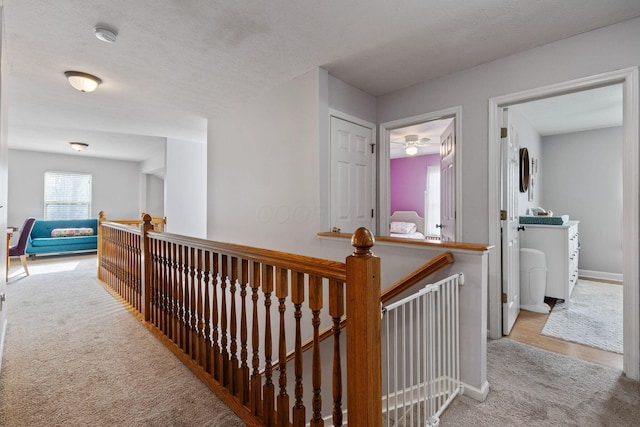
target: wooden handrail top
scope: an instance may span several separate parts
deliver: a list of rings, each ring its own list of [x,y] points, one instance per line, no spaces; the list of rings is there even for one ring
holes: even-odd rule
[[[191,247],[237,257],[245,260],[259,262],[276,267],[284,268],[313,276],[321,277],[346,283],[346,263],[333,261],[289,253],[253,247],[229,243],[220,242],[168,233],[149,232],[148,234],[149,238]]]
[[[418,269],[403,278],[382,292],[381,297],[381,303],[384,304],[410,288],[445,266],[454,262],[454,259],[451,253],[445,252],[435,257]]]
[[[494,247],[490,245],[462,242],[445,242],[426,240],[409,239],[385,236],[375,236],[376,243],[385,242],[399,243],[408,245],[428,247],[437,247],[443,250],[451,249],[462,250],[479,251],[484,252]],[[316,236],[323,237],[350,239],[351,235],[347,233],[323,232],[318,232]]]
[[[132,233],[133,234],[141,235],[141,230],[138,228],[134,228],[129,226],[128,223],[124,222],[106,221],[104,221],[99,224],[103,226],[109,226],[107,227],[117,229]]]

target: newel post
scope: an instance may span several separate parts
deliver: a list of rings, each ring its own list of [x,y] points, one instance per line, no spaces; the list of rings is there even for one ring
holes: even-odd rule
[[[102,222],[107,221],[105,216],[104,211],[100,211],[98,216],[98,220],[97,227],[98,227],[97,234],[98,234],[97,241],[97,275],[98,279],[102,280],[102,261],[103,241],[103,237]]]
[[[151,216],[147,214],[143,214],[142,218],[143,222],[141,226],[141,290],[142,294],[141,311],[145,321],[150,321],[151,317],[151,270],[152,266],[151,259],[151,251],[150,242],[148,236],[148,232],[153,230],[153,226],[151,223]]]
[[[381,427],[382,421],[381,350],[380,259],[370,251],[376,241],[371,232],[362,226],[353,235],[351,241],[354,251],[346,260],[347,362],[347,383],[348,421],[351,426]]]

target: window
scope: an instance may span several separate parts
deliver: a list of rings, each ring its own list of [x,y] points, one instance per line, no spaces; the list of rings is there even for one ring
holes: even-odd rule
[[[91,209],[91,198],[92,178],[91,174],[87,174],[70,172],[61,172],[50,171],[45,172],[44,183],[44,219],[85,219],[90,217]]]

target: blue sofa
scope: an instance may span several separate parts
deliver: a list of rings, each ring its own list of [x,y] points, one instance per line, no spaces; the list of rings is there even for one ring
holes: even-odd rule
[[[97,247],[98,219],[46,220],[37,219],[33,227],[27,246],[26,253],[32,257],[39,254],[47,254],[86,251],[96,251]],[[52,231],[58,229],[76,229],[79,228],[93,228],[93,235],[72,236],[62,237],[52,237]]]

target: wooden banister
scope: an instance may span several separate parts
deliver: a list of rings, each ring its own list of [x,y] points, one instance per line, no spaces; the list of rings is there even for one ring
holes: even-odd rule
[[[355,403],[349,410],[349,421],[354,425],[380,426],[382,418],[380,334],[380,260],[370,252],[375,240],[368,230],[360,229],[352,237],[354,252],[344,263],[275,251],[152,231],[152,218],[146,214],[141,227],[131,227],[126,220],[108,221],[102,213],[100,224],[102,240],[98,275],[105,287],[120,298],[139,319],[184,363],[249,425],[300,426],[323,426],[330,406],[334,425],[342,425],[343,400],[345,395]],[[332,318],[333,351],[320,345],[320,320],[325,312]],[[301,347],[302,321],[313,329],[312,359],[303,361]],[[353,335],[348,338],[346,368],[341,347],[345,309]],[[298,351],[292,371],[286,365],[285,349],[294,344]],[[295,324],[295,335],[290,338],[287,323]],[[327,384],[323,373],[328,367],[332,380]],[[311,382],[303,383],[304,372],[311,372]],[[311,316],[303,315],[302,303],[311,311]],[[294,390],[289,390],[287,383],[295,384]],[[274,355],[283,363],[273,361]],[[323,296],[328,295],[328,307]],[[293,373],[293,382],[287,379]]]
[[[413,272],[398,281],[390,287],[384,290],[381,294],[381,303],[384,304],[436,272],[445,266],[454,262],[454,259],[451,253],[446,252],[438,255]],[[321,342],[334,335],[334,327],[332,326],[322,330],[319,335],[319,339]],[[300,345],[300,350],[304,352],[312,348],[313,344],[313,339],[309,339]],[[294,349],[287,353],[286,360],[291,361],[295,356],[296,350]],[[344,328],[347,322],[343,317],[340,322],[340,328]]]

